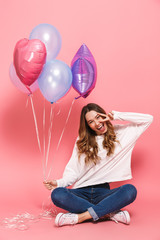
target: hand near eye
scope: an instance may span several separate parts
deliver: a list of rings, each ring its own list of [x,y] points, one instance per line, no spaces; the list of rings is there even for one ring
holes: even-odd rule
[[[110,112],[106,114],[100,113],[99,112],[100,117],[101,115],[103,119],[100,121],[103,122],[113,120],[114,120],[114,114],[111,112]]]

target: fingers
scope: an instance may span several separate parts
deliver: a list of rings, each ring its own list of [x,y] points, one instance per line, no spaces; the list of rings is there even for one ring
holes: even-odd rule
[[[45,186],[47,185],[44,186],[49,190],[52,190],[53,187],[49,186]]]
[[[44,181],[43,182],[44,186],[49,190],[52,190],[56,188],[57,186],[57,182],[54,180],[48,180],[50,181],[46,180]]]
[[[46,184],[53,185],[53,182],[51,180],[47,181],[47,180],[42,183]]]
[[[108,117],[105,118],[100,120],[100,122],[105,122],[110,120],[110,118]]]
[[[99,112],[97,113],[101,116],[106,117],[108,116],[106,114],[100,113]]]
[[[109,112],[108,115],[112,121],[114,118],[114,114],[111,112]]]
[[[113,120],[114,119],[113,115],[114,116],[112,112],[110,112],[106,114],[100,113],[98,113],[99,115],[103,117],[103,120],[102,118],[101,122],[110,121],[108,120]]]
[[[46,184],[50,184],[52,182],[50,181],[45,180],[43,183]]]
[[[108,115],[107,114],[99,113],[98,114],[103,117],[102,118],[100,121],[101,122],[109,121],[110,119]]]
[[[113,112],[109,112],[108,114],[113,116],[114,115]]]
[[[49,190],[52,190],[54,188],[52,184],[51,186],[51,184],[47,182],[43,182],[44,186]]]
[[[107,114],[99,113],[98,114],[102,117],[102,121],[106,121],[108,118]]]
[[[46,186],[50,186],[50,184],[46,182],[44,182],[42,183]]]

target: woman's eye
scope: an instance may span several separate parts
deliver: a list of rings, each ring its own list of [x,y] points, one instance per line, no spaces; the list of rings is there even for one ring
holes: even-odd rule
[[[101,116],[99,115],[96,117],[99,118]]]

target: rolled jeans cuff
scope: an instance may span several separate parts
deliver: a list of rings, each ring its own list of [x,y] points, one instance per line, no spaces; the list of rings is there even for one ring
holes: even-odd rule
[[[92,217],[94,221],[97,221],[99,218],[96,213],[92,207],[91,207],[87,209],[89,210],[88,211]]]

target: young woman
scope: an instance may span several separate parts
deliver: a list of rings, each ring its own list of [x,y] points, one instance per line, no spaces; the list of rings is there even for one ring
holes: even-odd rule
[[[131,154],[137,140],[142,133],[146,130],[153,120],[153,116],[146,114],[122,112],[114,111],[107,113],[101,107],[93,103],[91,103],[83,107],[80,119],[79,136],[76,141],[71,158],[68,163],[64,171],[63,178],[58,180],[45,181],[44,184],[46,188],[52,191],[51,196],[53,203],[57,206],[68,211],[70,213],[59,213],[56,217],[55,222],[56,226],[60,226],[80,223],[89,219],[96,221],[102,217],[107,217],[116,222],[121,222],[126,224],[130,224],[130,214],[126,211],[119,210],[131,203],[135,200],[137,193],[136,188],[130,184],[126,184],[114,189],[110,189],[109,183],[112,182],[127,180],[132,178],[131,171]],[[120,124],[112,125],[111,120],[129,121],[129,124]],[[65,188],[73,184],[72,189]]]

